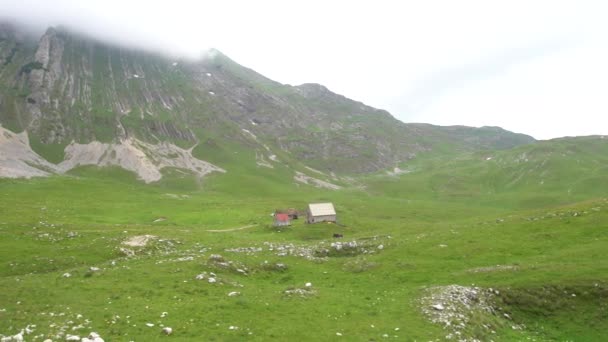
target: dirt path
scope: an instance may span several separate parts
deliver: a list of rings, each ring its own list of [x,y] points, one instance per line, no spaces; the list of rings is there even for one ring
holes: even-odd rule
[[[241,227],[229,229],[221,230],[207,230],[207,232],[228,232],[242,230],[247,229],[258,225],[256,224],[251,224],[253,225],[249,225]]]

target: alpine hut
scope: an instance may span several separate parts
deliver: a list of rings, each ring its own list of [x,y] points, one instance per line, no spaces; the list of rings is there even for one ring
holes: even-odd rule
[[[313,203],[308,205],[307,218],[307,223],[331,222],[336,223],[336,212],[334,207],[332,203]]]
[[[286,213],[275,213],[274,216],[274,226],[277,227],[288,226],[291,224],[289,215]]]

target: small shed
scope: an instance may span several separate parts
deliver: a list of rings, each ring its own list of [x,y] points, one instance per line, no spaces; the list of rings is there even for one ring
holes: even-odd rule
[[[274,218],[274,225],[275,227],[288,226],[291,224],[289,216],[287,213],[275,213]]]
[[[309,204],[307,214],[307,223],[331,222],[336,223],[336,212],[334,207],[332,203],[313,203]]]
[[[289,215],[290,219],[298,219],[299,215],[299,213],[297,209],[293,208],[288,208],[290,209],[287,209],[286,213]]]
[[[276,209],[275,211],[275,215],[279,213],[283,213],[288,215],[290,219],[298,219],[299,215],[300,215],[298,210],[294,208],[289,208],[287,209]]]

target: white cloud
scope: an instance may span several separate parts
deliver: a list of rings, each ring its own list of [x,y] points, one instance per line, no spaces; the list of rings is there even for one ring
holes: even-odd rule
[[[42,28],[48,25],[65,24],[104,40],[192,57],[198,56],[209,47],[216,47],[238,62],[280,82],[293,84],[317,82],[347,96],[390,111],[404,121],[419,121],[440,124],[496,125],[545,138],[565,135],[607,133],[601,113],[606,113],[604,95],[608,87],[604,83],[608,24],[605,20],[608,4],[602,1],[519,1],[464,0],[394,1],[295,1],[261,0],[196,1],[174,0],[169,2],[134,0],[77,1],[61,0],[0,0],[0,15],[17,18]]]
[[[532,60],[523,64],[512,66],[509,70],[494,77],[468,83],[462,87],[455,87],[439,96],[427,107],[416,113],[414,121],[431,121],[439,124],[498,125],[514,131],[532,133],[535,137],[543,139],[569,135],[605,134],[608,127],[608,102],[602,100],[607,93],[608,66],[602,62],[608,59],[608,48],[591,45],[582,45],[560,53]]]

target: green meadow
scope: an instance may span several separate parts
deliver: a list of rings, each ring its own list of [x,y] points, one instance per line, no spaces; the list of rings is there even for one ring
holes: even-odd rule
[[[599,152],[574,166],[566,166],[559,158],[533,164],[540,172],[529,172],[529,164],[512,162],[525,151],[515,150],[490,155],[477,152],[449,162],[421,158],[401,167],[409,172],[398,176],[378,174],[343,182],[341,191],[326,190],[295,183],[288,167],[256,168],[251,155],[220,161],[221,154],[204,156],[213,162],[223,162],[228,172],[197,180],[170,169],[160,183],[145,185],[128,172],[117,169],[80,168],[68,175],[26,180],[0,179],[0,334],[11,336],[28,326],[34,331],[24,339],[64,341],[68,334],[84,337],[94,330],[107,341],[335,341],[443,341],[454,329],[430,321],[425,295],[450,284],[495,291],[492,300],[495,312],[474,311],[453,340],[512,341],[602,341],[608,333],[608,202],[605,193],[606,176],[597,170],[606,163],[596,163]],[[282,230],[272,227],[271,213],[278,208],[306,208],[307,202],[334,202],[340,224],[306,225],[301,218]],[[129,247],[124,242],[139,235],[154,235],[144,247]],[[357,249],[335,250],[331,243],[356,241]],[[173,334],[166,336],[160,330],[171,326]],[[344,235],[342,239],[333,239],[334,232]]]

